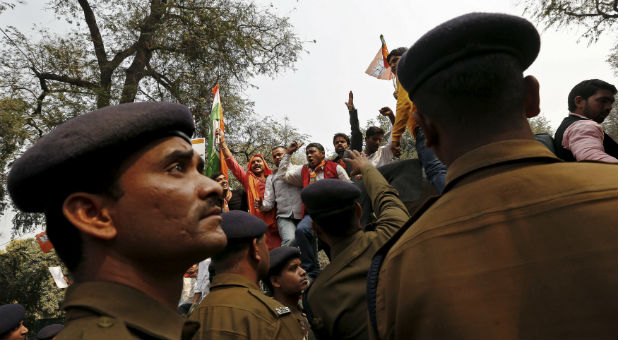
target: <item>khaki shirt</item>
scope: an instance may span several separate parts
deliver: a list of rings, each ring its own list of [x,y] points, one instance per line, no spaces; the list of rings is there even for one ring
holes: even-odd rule
[[[263,294],[255,282],[251,281],[242,275],[226,273],[222,273],[215,276],[210,288],[210,293],[203,300],[190,317],[191,320],[199,321],[202,325],[194,339],[305,339],[305,333],[302,326],[289,308],[276,300]]]
[[[318,276],[306,292],[306,308],[308,312],[312,328],[317,338],[356,339],[365,339],[369,337],[367,318],[366,289],[366,279],[371,260],[375,252],[409,219],[409,215],[403,203],[399,200],[397,192],[373,166],[367,166],[362,169],[363,179],[368,195],[371,200],[377,219],[375,231],[364,232],[360,230],[344,242],[333,247],[331,251],[332,261]]]
[[[136,289],[119,284],[108,282],[87,282],[76,284],[68,288],[63,305],[66,314],[64,328],[55,338],[60,339],[190,339],[200,325],[198,323],[187,321],[173,310],[153,299]]]
[[[411,217],[415,222],[393,238],[394,246],[379,250],[376,260],[387,251],[379,271],[375,300],[372,300],[372,285],[368,286],[369,300],[376,302],[375,319],[379,338],[391,339],[414,338],[534,339],[539,338],[615,338],[618,332],[618,166],[598,163],[566,163],[559,160],[541,144],[533,140],[509,140],[482,146],[463,155],[449,166],[445,191],[422,215]]]

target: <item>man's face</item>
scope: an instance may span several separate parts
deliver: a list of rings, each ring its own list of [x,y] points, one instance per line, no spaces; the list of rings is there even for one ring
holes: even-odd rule
[[[318,148],[314,147],[307,147],[306,150],[306,156],[309,167],[313,169],[323,161],[325,156],[324,152],[320,151]]]
[[[307,273],[301,266],[301,262],[299,258],[295,258],[288,261],[279,275],[274,276],[272,280],[276,282],[276,288],[281,290],[286,295],[299,295],[307,288],[308,284]]]
[[[124,194],[116,201],[109,203],[111,219],[118,232],[110,247],[110,251],[115,251],[132,260],[164,264],[177,265],[184,272],[187,267],[195,262],[214,255],[225,247],[227,240],[221,226],[221,208],[222,188],[217,182],[203,175],[203,161],[184,139],[177,137],[168,137],[151,143],[122,164],[124,171],[119,179],[119,185]]]
[[[21,340],[25,339],[25,335],[28,333],[28,329],[23,325],[23,321],[21,321],[18,327],[14,330],[8,333],[8,337],[4,339],[11,340]]]
[[[344,152],[344,150],[348,148],[348,144],[345,138],[343,137],[336,137],[333,144],[334,144],[335,151],[339,154],[340,154]]]
[[[286,152],[287,151],[283,148],[277,148],[272,151],[272,157],[274,164],[278,167],[280,163]]]
[[[388,63],[392,71],[392,73],[396,75],[397,71],[397,67],[398,63],[401,58],[401,56],[395,56],[391,57],[389,62]]]
[[[256,176],[260,176],[264,171],[264,163],[261,157],[253,157],[251,160],[250,166],[251,170]]]
[[[602,123],[609,114],[612,108],[612,104],[614,103],[614,96],[611,91],[601,89],[584,101],[583,115],[593,120],[598,123]]]
[[[383,134],[376,134],[365,138],[366,145],[366,149],[368,154],[371,154],[377,151],[383,138]]]
[[[224,174],[222,174],[217,177],[216,177],[215,181],[221,186],[224,191],[228,190],[229,188],[229,183],[227,179]]]

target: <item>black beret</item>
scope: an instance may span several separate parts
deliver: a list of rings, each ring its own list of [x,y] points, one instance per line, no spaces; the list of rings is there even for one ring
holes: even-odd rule
[[[300,250],[295,247],[285,246],[281,246],[270,251],[270,267],[268,277],[274,275],[278,275],[283,267],[289,260],[300,257]]]
[[[323,179],[307,186],[301,192],[301,197],[308,213],[314,219],[319,216],[325,214],[333,213],[341,209],[346,209],[352,206],[356,199],[360,197],[360,190],[354,185],[345,181],[337,179]]]
[[[69,194],[74,189],[85,190],[82,186],[93,186],[100,178],[96,178],[106,169],[116,169],[120,162],[146,144],[160,138],[175,135],[188,139],[194,132],[193,118],[187,107],[172,103],[145,102],[124,104],[102,108],[73,118],[60,125],[43,137],[20,157],[13,165],[9,174],[7,183],[10,194],[16,206],[25,212],[44,212],[48,204],[61,194]]]
[[[0,306],[0,334],[10,331],[17,327],[24,318],[25,316],[25,311],[24,307],[20,304],[7,304]]]
[[[268,228],[264,221],[253,215],[244,211],[234,210],[223,214],[222,215],[222,228],[228,240],[228,244],[232,243],[236,240],[244,240],[259,237],[266,232],[267,228]]]
[[[60,324],[50,324],[40,329],[40,330],[37,334],[36,338],[39,340],[46,340],[51,339],[55,336],[62,330],[64,326]]]
[[[458,61],[486,54],[503,53],[510,54],[518,60],[523,70],[527,69],[537,57],[540,47],[540,37],[535,27],[528,21],[520,17],[505,14],[491,13],[470,13],[450,20],[434,28],[425,34],[411,46],[401,58],[397,67],[397,75],[400,82],[411,98],[420,85],[434,74]]]

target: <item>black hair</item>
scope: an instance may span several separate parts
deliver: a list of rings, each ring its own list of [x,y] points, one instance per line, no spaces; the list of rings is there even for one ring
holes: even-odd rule
[[[212,263],[216,263],[215,270],[218,272],[225,272],[232,265],[236,263],[231,261],[230,261],[233,257],[239,254],[246,249],[250,248],[253,243],[253,239],[261,240],[266,234],[261,234],[260,236],[248,238],[240,239],[235,239],[232,241],[228,240],[228,243],[224,249],[224,250],[218,253],[212,257]]]
[[[335,140],[339,137],[343,137],[346,141],[349,146],[350,142],[351,144],[349,136],[347,134],[343,133],[339,132],[341,133],[336,133],[333,138],[333,144],[335,144]]]
[[[215,180],[220,176],[224,174],[220,171],[218,172],[217,172],[210,176],[211,179]]]
[[[365,137],[368,138],[375,135],[384,135],[384,131],[382,128],[375,126],[370,126],[366,131]]]
[[[570,112],[575,112],[576,108],[575,101],[575,97],[579,96],[586,100],[591,96],[595,94],[599,90],[605,90],[610,91],[614,95],[618,92],[615,86],[604,81],[597,79],[591,79],[589,80],[585,80],[577,84],[570,92],[568,96],[568,108]]]
[[[282,149],[287,150],[287,148],[285,146],[281,145],[275,145],[277,146],[273,146],[271,149],[271,153],[275,150],[279,148],[284,148]]]
[[[311,147],[314,147],[321,151],[321,152],[325,152],[325,150],[323,146],[319,143],[314,143],[316,142],[312,143],[311,143],[306,146],[306,150],[307,149]]]
[[[93,194],[102,195],[115,201],[121,198],[124,194],[119,182],[120,176],[124,172],[124,168],[113,167],[108,165],[107,167],[95,168],[92,172],[83,176],[91,177],[91,181],[77,180],[73,183],[82,183],[75,186],[68,185],[51,199],[45,210],[46,226],[47,235],[57,254],[71,272],[75,271],[81,262],[83,253],[83,242],[80,231],[66,218],[63,212],[63,206],[66,199],[71,193],[78,192],[84,192]],[[87,160],[81,160],[85,162],[90,162]],[[55,177],[50,174],[51,178]]]
[[[459,61],[443,69],[426,80],[411,96],[419,111],[444,124],[461,128],[470,128],[481,129],[485,126],[507,127],[518,117],[512,113],[523,113],[523,104],[525,97],[525,87],[522,67],[516,58],[510,55],[502,53],[483,55]]]
[[[391,58],[397,56],[402,56],[407,50],[407,48],[405,47],[398,47],[400,48],[393,49],[388,55],[386,59],[387,59],[387,63],[390,62]]]
[[[311,217],[316,224],[326,233],[333,236],[339,237],[347,235],[358,228],[359,222],[356,213],[356,204],[351,202],[351,205],[342,209],[327,213],[323,213],[318,215],[311,215]]]

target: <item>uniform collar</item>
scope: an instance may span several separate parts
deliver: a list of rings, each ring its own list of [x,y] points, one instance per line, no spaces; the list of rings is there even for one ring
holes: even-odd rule
[[[518,139],[516,140],[506,140],[494,143],[488,144],[472,150],[459,157],[449,166],[446,177],[446,186],[444,192],[454,186],[457,181],[475,171],[501,164],[523,161],[529,161],[536,160],[545,163],[559,162],[562,161],[558,158],[542,144],[533,139]]]
[[[259,290],[257,283],[252,281],[248,278],[244,276],[239,274],[229,273],[219,273],[221,274],[216,274],[211,284],[210,288],[212,292],[212,290],[222,286],[240,286]]]
[[[186,320],[174,311],[140,291],[134,288],[112,282],[94,281],[72,285],[67,291],[62,308],[68,311],[74,308],[81,308],[91,310],[104,315],[118,318],[135,329],[158,338],[176,339],[180,338]]]

